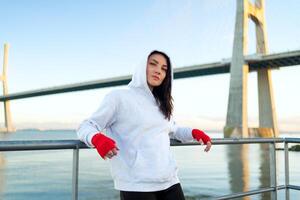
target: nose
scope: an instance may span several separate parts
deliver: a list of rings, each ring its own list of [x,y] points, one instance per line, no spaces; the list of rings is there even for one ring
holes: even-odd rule
[[[159,75],[161,74],[161,72],[160,68],[156,68],[155,73]]]

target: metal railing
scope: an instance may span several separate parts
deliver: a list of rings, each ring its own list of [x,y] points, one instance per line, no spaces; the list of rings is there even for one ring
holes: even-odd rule
[[[249,139],[227,138],[221,139],[213,139],[212,142],[215,145],[223,145],[230,144],[228,145],[245,144],[251,144],[268,143],[270,148],[270,175],[271,183],[270,187],[262,188],[254,190],[232,194],[216,197],[216,199],[221,200],[237,198],[242,197],[259,194],[267,192],[271,192],[271,199],[277,199],[277,191],[280,190],[285,189],[285,196],[287,200],[289,200],[289,190],[300,190],[300,186],[290,185],[289,180],[289,160],[288,143],[300,143],[300,138],[253,138]],[[73,149],[73,158],[72,181],[72,200],[78,200],[78,182],[79,160],[79,149],[89,148],[86,145],[78,140],[32,140],[30,141],[0,141],[0,151],[15,151],[38,150],[54,150],[69,149]],[[285,181],[285,185],[277,185],[276,154],[276,143],[284,143]],[[201,145],[195,142],[187,143],[181,143],[175,140],[171,140],[171,146],[178,146]]]

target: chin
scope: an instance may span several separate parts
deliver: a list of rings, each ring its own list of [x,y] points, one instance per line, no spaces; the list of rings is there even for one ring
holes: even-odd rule
[[[161,83],[158,83],[156,82],[150,85],[154,86],[152,87],[156,87],[161,85]]]
[[[153,87],[157,87],[161,85],[163,83],[155,81],[152,81],[149,83],[148,84]]]

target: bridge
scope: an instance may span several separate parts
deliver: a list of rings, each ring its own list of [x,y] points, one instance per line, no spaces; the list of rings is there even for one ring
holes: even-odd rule
[[[126,75],[124,76],[114,77],[105,79],[101,79],[97,80],[64,85],[53,87],[39,89],[9,94],[4,96],[0,96],[0,102],[4,102],[10,100],[22,99],[24,98],[35,97],[54,94],[72,92],[85,90],[126,85],[130,82],[132,75]],[[245,60],[249,65],[250,71],[255,71],[262,68],[270,68],[277,69],[281,67],[300,65],[300,50],[295,51],[280,53],[265,55],[256,55],[258,54],[247,56],[246,55]],[[174,79],[189,78],[193,77],[211,75],[229,73],[230,71],[230,67],[231,59],[225,59],[218,62],[189,66],[180,67],[174,69]]]

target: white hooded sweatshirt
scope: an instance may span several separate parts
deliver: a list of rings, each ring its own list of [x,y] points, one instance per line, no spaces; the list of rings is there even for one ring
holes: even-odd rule
[[[170,137],[185,142],[193,141],[192,133],[192,129],[187,127],[178,127],[172,118],[169,122],[161,112],[147,83],[146,77],[147,55],[145,60],[136,70],[127,88],[123,89],[116,89],[108,93],[104,98],[98,110],[89,118],[83,121],[77,130],[78,137],[82,141],[89,147],[93,147],[91,140],[95,134],[105,131],[106,135],[114,140],[119,150],[117,155],[109,159],[111,175],[114,181],[114,185],[115,189],[125,191],[156,191],[163,190],[179,182],[176,162],[170,149]],[[173,71],[171,68],[172,80],[173,82]]]

